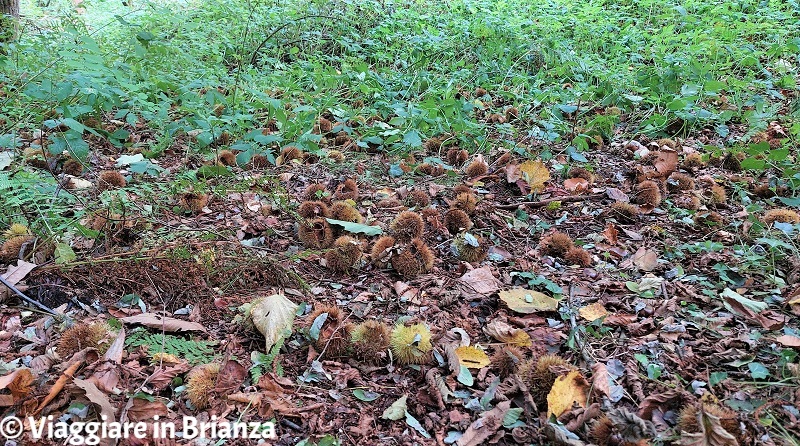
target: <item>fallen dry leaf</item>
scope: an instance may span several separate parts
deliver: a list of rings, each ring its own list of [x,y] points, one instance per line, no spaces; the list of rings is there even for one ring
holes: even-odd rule
[[[483,329],[486,334],[501,342],[521,347],[530,347],[532,344],[532,338],[524,330],[513,327],[505,321],[498,319],[494,319],[486,325]]]
[[[633,254],[632,260],[633,264],[638,268],[643,271],[651,271],[655,270],[658,266],[658,254],[651,250],[649,250],[644,247],[640,247],[634,255]]]
[[[470,368],[477,369],[488,366],[491,362],[484,351],[473,346],[462,346],[455,349],[455,354],[457,355],[460,365]]]
[[[582,193],[587,191],[589,187],[588,181],[582,178],[572,178],[564,181],[564,188],[568,191],[574,194]]]
[[[527,314],[543,311],[556,311],[559,305],[559,301],[540,292],[521,288],[516,288],[509,290],[500,292],[499,297],[510,309],[518,313]]]
[[[291,329],[298,305],[291,301],[282,294],[277,294],[269,296],[262,297],[253,302],[249,313],[254,325],[265,338],[265,349],[268,353],[272,347],[280,338],[284,336],[284,331]]]
[[[469,271],[459,278],[459,283],[465,298],[480,297],[493,294],[500,288],[500,282],[492,273],[490,267],[481,267]]]
[[[800,348],[800,338],[795,336],[787,335],[783,335],[776,338],[776,341],[785,347]]]
[[[33,389],[34,377],[29,368],[20,368],[0,378],[0,389],[8,389],[11,393],[11,398],[7,401],[3,401],[0,406],[8,406],[28,396]],[[4,404],[7,402],[11,404]]]
[[[510,401],[503,401],[491,410],[482,414],[481,417],[473,422],[456,442],[456,446],[476,446],[483,445],[486,439],[493,435],[502,427],[503,419],[510,408]]]
[[[611,378],[608,372],[606,365],[600,362],[597,362],[592,365],[592,386],[594,390],[607,397],[611,397]]]
[[[678,153],[673,150],[662,150],[657,152],[657,156],[653,163],[655,168],[661,176],[665,178],[675,171],[677,167],[679,159]]]
[[[583,307],[579,310],[579,315],[584,319],[590,322],[592,322],[598,319],[605,317],[609,314],[605,308],[599,301],[590,305]]]
[[[192,331],[205,331],[205,327],[201,324],[163,316],[153,313],[143,313],[137,315],[125,317],[120,319],[123,322],[129,324],[137,324],[169,332]]]
[[[529,160],[519,165],[519,170],[523,173],[523,178],[527,181],[532,192],[543,192],[545,183],[550,179],[550,173],[546,166],[542,162],[541,160]]]
[[[570,409],[576,404],[581,407],[586,407],[588,397],[589,385],[585,379],[578,370],[572,370],[568,374],[557,377],[547,397],[548,409],[548,414],[552,414],[558,417]]]
[[[116,410],[110,401],[107,395],[101,391],[91,382],[87,380],[82,380],[74,377],[73,381],[75,385],[84,390],[87,397],[92,403],[97,404],[100,408],[100,414],[106,416],[106,420],[115,420],[116,418],[115,414]]]
[[[736,437],[723,428],[720,418],[704,411],[700,410],[698,413],[698,425],[700,432],[693,433],[685,432],[681,432],[680,444],[683,446],[739,446]]]
[[[157,416],[162,418],[167,416],[169,414],[169,410],[163,402],[159,400],[150,401],[146,399],[133,397],[132,405],[127,412],[127,416],[130,421],[141,421],[150,420]]]

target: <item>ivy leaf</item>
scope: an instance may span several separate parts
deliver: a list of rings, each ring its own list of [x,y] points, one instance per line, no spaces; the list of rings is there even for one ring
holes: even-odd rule
[[[353,395],[360,400],[366,402],[370,402],[378,399],[381,395],[378,393],[370,391],[366,391],[362,389],[353,389]]]
[[[764,379],[769,376],[769,372],[765,365],[759,362],[752,362],[748,364],[748,365],[752,378],[757,379]]]

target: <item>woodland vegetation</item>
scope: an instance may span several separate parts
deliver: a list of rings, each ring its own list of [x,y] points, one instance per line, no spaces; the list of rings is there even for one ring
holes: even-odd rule
[[[0,35],[0,275],[0,404],[4,416],[52,416],[65,422],[179,420],[182,416],[275,422],[278,445],[400,444],[705,445],[800,445],[800,174],[799,153],[800,3],[796,0],[456,0],[202,1],[194,0],[21,0],[18,16],[4,15]],[[251,440],[216,439],[210,442],[148,438],[119,444],[254,444]],[[17,444],[34,444],[28,431]]]

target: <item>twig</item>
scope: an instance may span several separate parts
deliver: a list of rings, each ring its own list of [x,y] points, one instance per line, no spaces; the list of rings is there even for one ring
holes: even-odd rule
[[[576,202],[580,201],[601,199],[605,194],[594,194],[592,195],[581,195],[560,197],[556,197],[538,201],[527,201],[509,204],[495,205],[496,208],[501,209],[516,209],[522,206],[534,208],[543,207],[554,202]]]
[[[54,316],[59,320],[64,316],[54,310],[27,296],[18,289],[12,284],[5,279],[1,274],[0,276],[0,282],[5,286],[11,290],[20,298],[24,301],[36,307],[45,312]]]

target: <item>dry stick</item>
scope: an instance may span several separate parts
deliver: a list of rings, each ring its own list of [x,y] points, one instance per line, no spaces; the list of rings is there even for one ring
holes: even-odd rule
[[[538,201],[526,201],[509,204],[495,205],[496,208],[501,209],[516,209],[521,206],[525,206],[533,208],[543,207],[554,202],[576,202],[580,201],[601,199],[605,194],[594,194],[592,195],[581,195],[561,197],[556,197]]]
[[[32,305],[33,305],[41,310],[58,318],[61,318],[63,315],[33,299],[28,297],[18,289],[14,285],[9,282],[0,274],[0,282],[5,286],[11,290],[19,297],[24,301]]]
[[[69,368],[65,370],[52,387],[50,392],[33,413],[34,416],[38,416],[47,405],[48,404],[55,399],[55,398],[65,386],[68,380],[72,379],[78,368],[83,364],[84,360],[80,360],[74,362]]]

